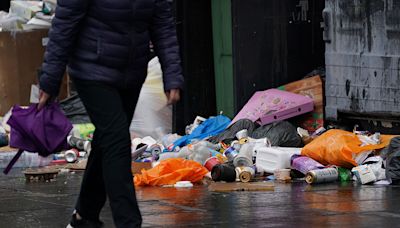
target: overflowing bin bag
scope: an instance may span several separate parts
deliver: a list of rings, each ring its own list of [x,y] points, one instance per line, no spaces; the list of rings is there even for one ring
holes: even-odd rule
[[[386,160],[386,176],[389,181],[393,184],[400,184],[400,137],[394,137],[390,142],[389,146],[386,149],[382,151],[382,155]]]
[[[83,104],[81,100],[78,95],[79,94],[73,94],[73,95],[65,99],[60,102],[60,107],[66,117],[70,120],[72,124],[82,124],[91,123],[91,121]]]
[[[301,137],[298,135],[296,127],[290,123],[286,121],[276,122],[271,124],[262,126],[256,129],[251,135],[251,137],[257,139],[264,138],[268,138],[272,146],[287,147],[302,147],[303,143]]]
[[[210,138],[211,139],[207,140],[213,143],[218,143],[222,141],[229,143],[234,140],[236,139],[236,133],[244,129],[248,130],[247,131],[250,136],[253,132],[258,126],[258,125],[251,120],[247,119],[241,119],[236,122],[228,127],[226,130],[219,134]]]
[[[131,124],[130,129],[136,136],[141,137],[150,136],[157,139],[157,135],[154,130],[155,129],[161,127],[166,132],[172,132],[172,106],[167,105],[167,98],[164,92],[163,75],[158,57],[154,57],[148,64],[147,77],[142,87]]]
[[[209,171],[197,162],[191,160],[187,160],[180,158],[172,158],[160,162],[158,165],[151,169],[147,170],[142,170],[140,174],[135,175],[134,180],[135,186],[155,186],[172,185],[180,181],[190,181],[193,183],[200,181]]]
[[[381,137],[381,143],[374,145],[365,145],[363,146],[361,141],[357,135],[351,132],[335,129],[333,129],[328,131],[314,140],[303,148],[301,154],[309,157],[319,162],[324,165],[336,165],[345,168],[350,169],[358,165],[355,158],[365,152],[369,152],[375,150],[382,149],[389,145],[389,140],[395,136],[383,135]]]

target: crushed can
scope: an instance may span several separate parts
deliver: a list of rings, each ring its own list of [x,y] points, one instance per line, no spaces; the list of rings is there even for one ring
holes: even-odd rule
[[[73,149],[66,151],[64,155],[65,159],[68,163],[71,163],[76,162],[79,156],[79,151],[76,149]]]
[[[79,150],[83,151],[90,152],[91,146],[91,145],[90,141],[79,138],[72,136],[68,136],[67,139],[68,144],[72,147],[74,147],[78,149]]]
[[[236,179],[244,183],[250,182],[254,177],[255,175],[255,171],[254,167],[238,167],[235,169],[236,173]]]

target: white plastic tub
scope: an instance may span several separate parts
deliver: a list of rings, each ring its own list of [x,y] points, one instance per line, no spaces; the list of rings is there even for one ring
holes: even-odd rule
[[[258,147],[260,148],[256,148],[256,167],[259,168],[268,173],[274,173],[276,170],[290,168],[290,161],[291,157],[295,154],[300,154],[302,148],[275,147]]]

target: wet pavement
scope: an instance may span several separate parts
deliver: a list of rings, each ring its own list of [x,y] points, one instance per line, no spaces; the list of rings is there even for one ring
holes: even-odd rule
[[[396,227],[400,220],[400,188],[395,186],[359,186],[353,183],[337,184],[327,184],[310,186],[302,182],[289,184],[275,183],[274,191],[217,193],[208,191],[207,186],[197,186],[191,189],[184,189],[149,187],[137,189],[137,195],[144,220],[143,227],[291,227]],[[45,183],[26,183],[21,171],[16,169],[8,176],[0,175],[0,228],[39,227],[65,227],[69,220],[79,188],[82,173],[60,175],[55,182]],[[105,223],[106,227],[114,227],[112,222],[110,209],[107,204],[102,213],[101,218]]]

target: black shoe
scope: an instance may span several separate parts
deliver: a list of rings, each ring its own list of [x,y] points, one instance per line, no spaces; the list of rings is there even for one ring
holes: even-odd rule
[[[89,220],[83,218],[79,220],[76,218],[76,214],[73,214],[69,225],[65,228],[102,228],[103,226],[103,222],[99,221],[100,220],[95,221]]]

